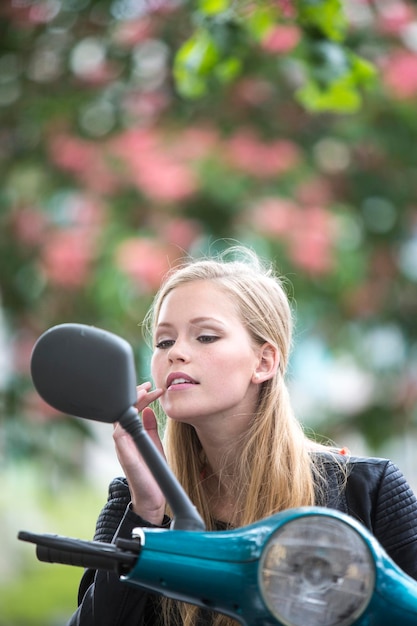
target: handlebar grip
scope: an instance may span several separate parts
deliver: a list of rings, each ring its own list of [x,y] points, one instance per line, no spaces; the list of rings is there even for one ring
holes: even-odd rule
[[[68,552],[64,550],[38,545],[36,548],[36,555],[39,561],[50,563],[62,564],[94,569],[99,569],[109,571],[114,571],[118,569],[118,563],[111,559],[106,555],[83,553]]]
[[[136,562],[140,549],[140,545],[129,542],[129,550],[124,550],[113,544],[95,541],[87,541],[54,535],[43,534],[39,535],[20,530],[18,539],[36,544],[36,554],[38,559],[43,562],[56,563],[109,571],[114,571],[120,574],[129,572]]]

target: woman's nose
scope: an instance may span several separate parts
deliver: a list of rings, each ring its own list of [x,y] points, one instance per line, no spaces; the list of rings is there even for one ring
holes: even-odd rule
[[[188,361],[189,358],[187,349],[183,342],[176,341],[170,349],[168,353],[168,357],[171,362],[179,361],[184,362]]]

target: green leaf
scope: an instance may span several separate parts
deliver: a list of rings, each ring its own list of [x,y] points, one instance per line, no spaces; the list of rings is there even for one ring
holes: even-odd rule
[[[225,37],[217,41],[218,32],[213,34],[206,29],[199,29],[179,50],[175,58],[173,71],[178,91],[182,96],[195,99],[203,96],[208,92],[209,86],[214,79],[221,83],[226,83],[231,81],[242,71],[242,62],[237,55],[229,55],[229,49],[233,51],[235,47],[225,45]],[[225,33],[228,28],[226,24],[220,33]]]
[[[279,17],[277,10],[274,6],[261,6],[256,7],[249,15],[246,15],[242,22],[246,30],[253,39],[258,42],[261,42],[272,28],[277,24]]]
[[[344,12],[342,0],[296,0],[296,6],[298,14],[297,20],[303,29],[317,32],[334,41],[341,41],[345,38],[348,26],[347,19]]]
[[[352,77],[353,77],[358,85],[370,86],[374,84],[377,76],[377,71],[374,65],[361,57],[351,52],[349,55],[351,66]]]
[[[226,83],[230,82],[239,75],[242,69],[242,64],[241,60],[236,57],[229,57],[223,61],[216,67],[215,71],[215,75],[218,80],[222,83]]]
[[[185,98],[196,99],[206,95],[208,89],[206,80],[180,70],[176,71],[174,68],[174,72],[176,83],[176,87],[179,94]]]
[[[369,62],[353,53],[349,49],[338,43],[323,39],[319,41],[308,39],[304,44],[300,58],[303,63],[306,74],[306,84],[296,92],[296,99],[309,111],[356,112],[362,103],[360,88],[371,86],[374,82],[376,71],[375,67]]]
[[[350,84],[346,79],[341,79],[332,84],[326,89],[321,89],[314,80],[309,80],[303,87],[296,91],[296,99],[308,110],[314,112],[322,112],[326,111],[344,113],[352,113],[358,110],[362,102],[361,96],[357,89]]]
[[[230,0],[200,0],[198,4],[199,9],[204,15],[209,16],[217,15],[226,11],[230,8]]]
[[[213,39],[207,30],[199,28],[189,40],[184,43],[178,51],[175,59],[176,67],[193,74],[197,76],[206,76],[219,60],[218,50]]]
[[[200,97],[207,92],[207,77],[216,65],[219,59],[218,50],[213,39],[205,29],[200,29],[195,32],[193,36],[183,44],[176,54],[174,61],[173,73],[179,93],[185,97],[196,98]]]

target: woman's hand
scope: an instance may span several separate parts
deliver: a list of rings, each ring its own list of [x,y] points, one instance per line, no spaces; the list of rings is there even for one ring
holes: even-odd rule
[[[165,510],[165,498],[150,470],[143,459],[130,435],[117,423],[113,432],[113,437],[116,447],[117,456],[126,476],[131,493],[133,510],[148,522],[158,525],[162,523]],[[145,383],[137,387],[138,396],[136,406],[142,414],[142,422],[145,429],[159,451],[164,455],[163,448],[157,429],[157,423],[154,412],[148,405],[162,395],[163,389],[157,389],[150,391],[151,383]]]

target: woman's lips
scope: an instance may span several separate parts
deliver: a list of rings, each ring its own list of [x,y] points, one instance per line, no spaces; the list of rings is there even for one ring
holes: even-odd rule
[[[183,388],[198,384],[192,377],[188,375],[181,372],[176,372],[178,373],[173,373],[168,376],[167,380],[166,389],[175,388]]]

